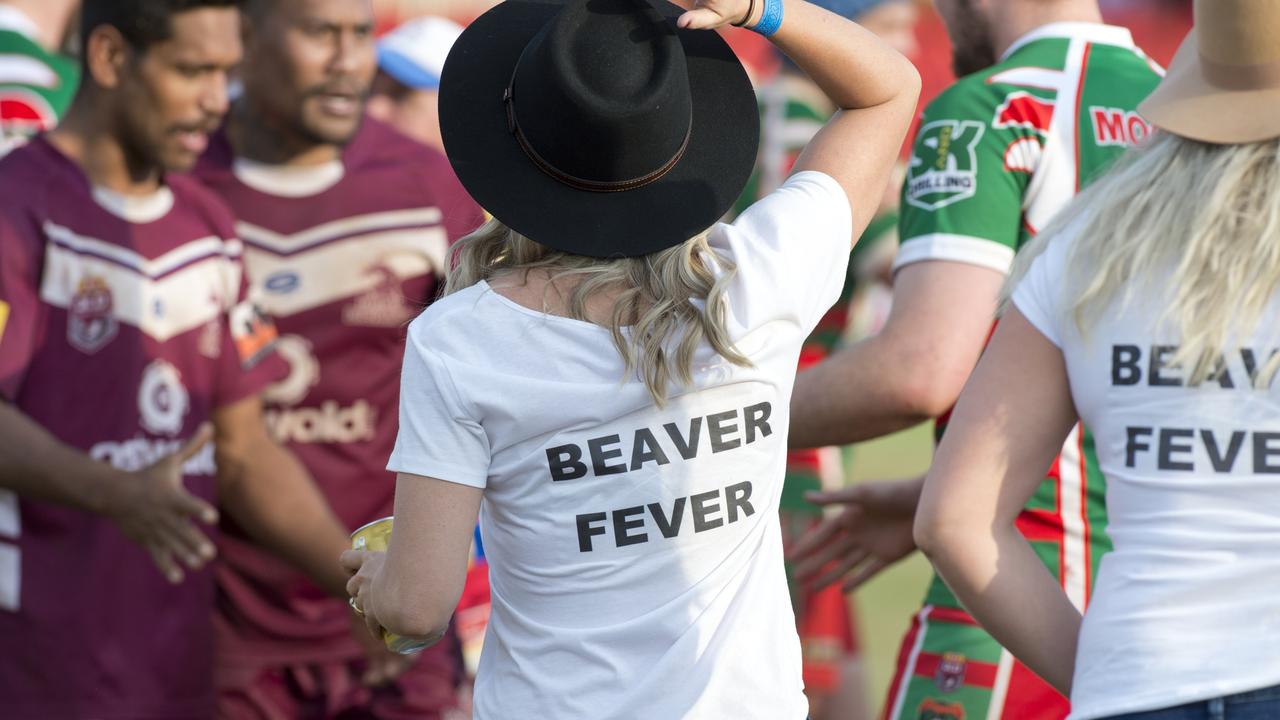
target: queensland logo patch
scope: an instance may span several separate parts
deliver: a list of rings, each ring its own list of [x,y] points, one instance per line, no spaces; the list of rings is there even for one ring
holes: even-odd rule
[[[918,720],[965,720],[965,711],[963,706],[959,703],[941,701],[926,697],[918,709]]]
[[[947,652],[942,655],[934,675],[934,683],[939,690],[944,693],[953,692],[963,686],[967,664],[966,657],[958,653]]]
[[[80,280],[76,291],[68,304],[67,336],[68,342],[74,347],[87,354],[95,353],[110,342],[116,336],[118,329],[118,322],[113,313],[114,303],[112,292],[110,287],[103,278],[95,276],[86,276]]]
[[[910,205],[926,210],[933,211],[974,196],[978,185],[976,148],[985,131],[985,125],[975,121],[944,120],[930,123],[921,128],[908,169],[906,200]]]
[[[141,425],[149,432],[160,435],[176,436],[181,432],[185,417],[190,407],[190,399],[188,391],[182,382],[179,370],[165,360],[154,360],[145,369],[138,389],[138,405]]]

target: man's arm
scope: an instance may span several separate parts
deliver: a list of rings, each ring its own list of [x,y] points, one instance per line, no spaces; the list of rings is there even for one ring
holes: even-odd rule
[[[1004,274],[990,268],[962,262],[928,261],[906,265],[897,274],[893,290],[893,308],[881,333],[850,346],[826,361],[798,375],[792,398],[792,415],[789,444],[793,448],[822,447],[863,441],[905,429],[945,413],[954,403],[980,355],[992,325]]]
[[[348,575],[337,562],[338,555],[350,547],[348,534],[315,486],[305,468],[290,452],[276,443],[269,435],[263,419],[261,400],[256,394],[214,411],[220,503],[229,516],[256,541],[302,571],[329,594],[344,598]]]
[[[181,450],[137,472],[123,472],[57,440],[53,435],[8,402],[0,402],[0,486],[28,499],[64,505],[108,518],[129,538],[146,549],[169,582],[180,583],[184,575],[177,561],[195,570],[214,557],[215,549],[194,523],[216,524],[217,512],[210,504],[186,491],[182,481],[182,465],[211,440],[211,430],[202,426]]]

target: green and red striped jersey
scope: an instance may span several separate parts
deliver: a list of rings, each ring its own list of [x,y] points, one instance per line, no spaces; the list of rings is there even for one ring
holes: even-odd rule
[[[927,107],[918,130],[903,191],[898,266],[932,260],[969,263],[1008,272],[1016,252],[1088,183],[1129,147],[1144,139],[1152,130],[1135,109],[1158,83],[1163,71],[1136,47],[1125,28],[1087,23],[1057,23],[1041,27],[1016,42],[997,65],[957,81]],[[1078,608],[1086,607],[1099,558],[1112,547],[1106,532],[1105,487],[1090,432],[1078,425],[1071,433],[1058,459],[1018,519],[1018,526]],[[952,594],[936,576],[927,592],[926,605],[960,607]],[[945,429],[946,417],[938,421],[938,437]]]
[[[49,52],[21,31],[0,26],[0,156],[30,136],[53,128],[71,102],[79,83],[79,67],[75,61]]]

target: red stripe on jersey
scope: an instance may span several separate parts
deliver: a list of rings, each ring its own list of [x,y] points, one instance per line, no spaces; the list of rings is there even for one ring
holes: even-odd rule
[[[964,610],[958,608],[932,607],[929,614],[929,621],[975,626],[979,626],[978,622]]]
[[[994,664],[965,659],[964,663],[963,684],[966,686],[990,689],[995,685],[998,666]],[[916,676],[935,677],[944,656],[940,654],[921,652],[918,657],[914,673]]]
[[[1076,189],[1078,193],[1081,187],[1081,150],[1082,144],[1080,136],[1080,115],[1089,62],[1092,49],[1092,43],[1085,43],[1084,53],[1082,58],[1075,107],[1075,114],[1072,120],[1077,126],[1075,154]]]
[[[1016,527],[1026,540],[1033,542],[1043,542],[1062,543],[1064,535],[1061,519],[1057,513],[1040,509],[1024,509],[1016,519]]]

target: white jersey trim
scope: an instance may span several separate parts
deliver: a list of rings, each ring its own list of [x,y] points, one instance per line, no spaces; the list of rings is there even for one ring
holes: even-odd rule
[[[319,165],[303,166],[276,165],[261,163],[244,158],[234,158],[232,165],[232,171],[235,177],[246,186],[266,194],[289,198],[307,197],[319,194],[337,185],[345,176],[345,168],[341,160],[337,159]]]
[[[65,227],[46,220],[43,228],[47,236],[58,244],[78,253],[98,256],[133,270],[138,273],[153,278],[157,278],[203,257],[217,255],[232,258],[239,257],[242,252],[242,243],[236,239],[225,240],[214,235],[185,243],[171,251],[153,259],[149,259],[135,251],[98,239],[81,235]]]
[[[23,85],[27,85],[49,89],[57,88],[60,83],[59,77],[49,66],[37,59],[25,55],[7,54],[0,54],[0,83]]]
[[[1019,38],[1000,56],[1002,62],[1027,45],[1042,39],[1065,39],[1119,46],[1129,48],[1136,47],[1132,34],[1127,28],[1099,23],[1081,22],[1057,22],[1040,26]]]
[[[425,207],[357,215],[333,221],[293,234],[281,234],[248,222],[237,223],[238,233],[248,242],[264,250],[280,255],[292,254],[345,236],[416,225],[432,225],[440,223],[444,215],[438,207]]]
[[[158,221],[170,212],[176,203],[171,189],[165,185],[151,194],[135,196],[126,195],[101,187],[95,186],[92,191],[93,198],[99,206],[121,219],[134,224],[145,224]]]
[[[1015,253],[1013,249],[994,241],[971,236],[941,233],[934,233],[906,239],[901,244],[893,268],[895,272],[906,265],[927,261],[953,261],[986,267],[1006,275],[1012,266]]]

